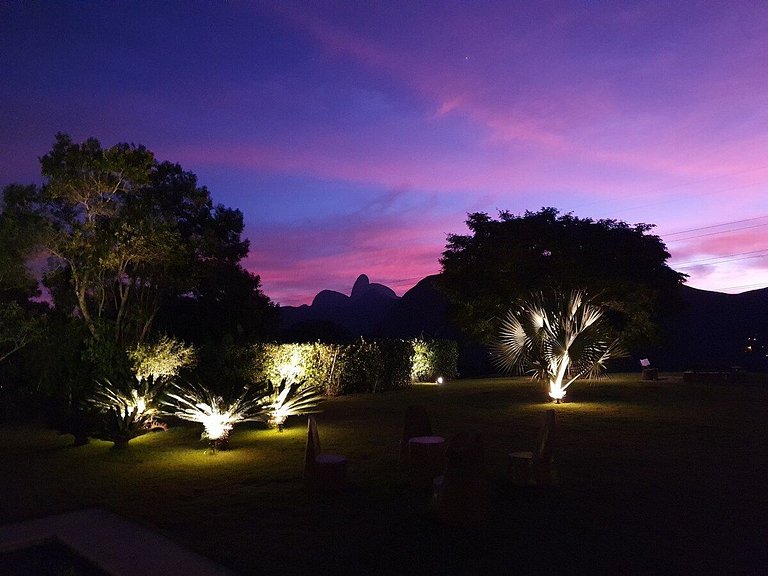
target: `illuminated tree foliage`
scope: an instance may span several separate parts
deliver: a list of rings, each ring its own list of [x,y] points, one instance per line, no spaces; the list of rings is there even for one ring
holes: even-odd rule
[[[504,371],[531,372],[534,378],[546,383],[550,397],[559,402],[564,396],[568,387],[580,377],[597,377],[604,368],[607,360],[625,354],[606,320],[603,308],[595,304],[584,292],[576,290],[566,294],[557,291],[550,294],[536,293],[524,300],[519,301],[507,314],[501,325],[500,335],[493,348],[495,363]]]
[[[192,366],[196,361],[196,349],[168,336],[163,336],[153,343],[141,343],[128,351],[133,373],[138,381],[143,381],[151,379],[155,382],[166,380],[178,376],[181,369]]]
[[[142,147],[120,144],[104,150],[94,138],[77,145],[65,134],[58,134],[53,149],[39,160],[46,183],[39,197],[39,214],[44,218],[48,232],[43,245],[54,257],[53,270],[65,269],[80,315],[94,339],[99,340],[106,336],[106,320],[110,319],[111,335],[117,342],[122,342],[129,322],[135,320],[141,333],[145,333],[154,310],[146,304],[147,296],[137,293],[146,283],[141,273],[142,269],[172,257],[172,238],[165,235],[169,230],[157,230],[154,238],[149,232],[155,232],[149,221],[151,215],[133,221],[125,217],[128,198],[139,193],[142,187],[149,183],[154,160],[152,153]],[[136,304],[134,314],[129,313],[131,304]]]
[[[653,225],[643,224],[630,225],[622,221],[582,219],[569,214],[561,215],[553,207],[518,216],[502,210],[496,220],[483,213],[470,214],[467,221],[470,235],[450,234],[442,259],[441,285],[452,303],[455,318],[465,331],[479,340],[491,339],[509,304],[531,292],[548,288],[563,290],[586,289],[606,308],[606,315],[612,325],[620,330],[627,345],[658,340],[661,319],[675,305],[678,289],[686,277],[666,266],[669,255],[660,237],[650,234]]]

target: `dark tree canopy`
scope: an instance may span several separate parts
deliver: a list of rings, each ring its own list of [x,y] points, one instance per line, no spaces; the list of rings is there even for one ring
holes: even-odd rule
[[[253,313],[266,323],[275,314],[273,304],[261,293],[259,278],[244,270],[239,262],[248,254],[249,242],[241,237],[244,226],[241,211],[214,204],[207,188],[198,185],[196,176],[176,164],[156,161],[153,154],[142,146],[121,143],[106,149],[94,138],[76,144],[67,134],[58,134],[53,149],[39,160],[45,183],[41,189],[10,187],[5,192],[19,198],[19,212],[40,222],[39,245],[52,256],[45,280],[57,308],[81,320],[95,342],[111,341],[120,350],[145,340],[155,325],[161,307],[174,307],[181,299],[203,308],[215,298],[211,294],[226,294],[230,317]],[[164,328],[175,332],[173,322],[165,321]]]
[[[39,222],[23,209],[36,194],[35,185],[25,186],[12,184],[6,187],[0,197],[0,302],[15,301],[21,303],[26,302],[31,297],[39,294],[36,280],[27,266],[28,260],[32,257],[39,239]]]
[[[28,260],[33,256],[39,237],[37,220],[24,212],[23,208],[29,199],[33,197],[36,190],[35,186],[10,185],[3,190],[0,199],[0,363],[41,336],[46,305],[30,300],[40,294],[36,280],[27,265]]]
[[[543,208],[537,212],[526,211],[521,217],[502,210],[496,220],[483,213],[470,214],[466,223],[471,233],[467,235],[450,234],[442,259],[442,285],[452,302],[456,320],[474,337],[485,339],[493,333],[498,321],[514,301],[538,290],[553,288],[564,290],[583,289],[597,295],[597,300],[609,308],[612,324],[621,331],[628,346],[657,339],[660,319],[674,302],[685,276],[673,270],[666,264],[669,254],[660,238],[649,233],[653,226],[646,224],[631,225],[617,220],[594,220],[566,214],[562,215],[555,208]]]

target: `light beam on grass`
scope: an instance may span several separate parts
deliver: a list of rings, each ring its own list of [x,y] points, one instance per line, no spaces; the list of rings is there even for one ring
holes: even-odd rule
[[[493,348],[494,360],[497,366],[507,372],[529,372],[536,379],[547,382],[549,396],[558,403],[565,396],[567,388],[580,377],[599,377],[607,360],[624,354],[605,319],[603,308],[596,304],[582,290],[575,290],[566,295],[558,291],[548,294],[536,293],[516,304],[508,313],[502,324],[499,338]]]

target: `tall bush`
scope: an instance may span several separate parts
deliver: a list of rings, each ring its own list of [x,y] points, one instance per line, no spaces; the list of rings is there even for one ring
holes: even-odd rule
[[[438,376],[453,377],[457,374],[456,366],[458,354],[455,342],[440,340],[366,340],[362,338],[349,344],[299,343],[278,344],[274,343],[258,344],[250,347],[250,353],[239,355],[246,361],[239,369],[246,376],[249,384],[286,381],[291,382],[303,381],[322,390],[324,395],[332,396],[360,392],[378,392],[406,387],[413,381],[432,381]]]
[[[413,349],[413,357],[411,363],[411,379],[415,382],[428,382],[435,381],[438,377],[453,378],[457,376],[458,346],[455,341],[447,340],[439,340],[416,338],[411,341]]]

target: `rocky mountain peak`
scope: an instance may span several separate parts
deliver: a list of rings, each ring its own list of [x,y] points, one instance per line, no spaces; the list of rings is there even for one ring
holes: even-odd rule
[[[350,297],[354,298],[359,297],[366,293],[370,286],[370,280],[366,274],[360,274],[356,280],[353,286]]]

